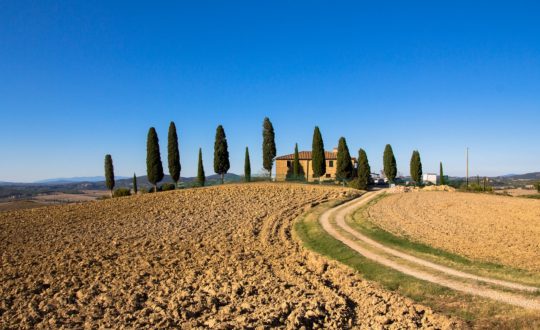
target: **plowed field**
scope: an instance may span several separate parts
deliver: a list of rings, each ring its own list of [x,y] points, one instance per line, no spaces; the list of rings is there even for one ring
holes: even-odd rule
[[[353,191],[337,188],[282,184],[246,184],[168,192],[72,205],[0,213],[0,325],[7,328],[83,327],[94,328],[164,328],[168,327],[199,328],[287,327],[368,328],[410,328],[434,326],[440,328],[453,326],[449,319],[411,301],[363,280],[348,268],[304,250],[290,233],[293,220],[312,204],[343,197]]]
[[[407,237],[420,242],[478,260],[493,262],[536,272],[540,272],[540,201],[482,194],[435,192],[418,192],[391,195],[383,199],[370,208],[368,212],[372,221],[391,233]]]

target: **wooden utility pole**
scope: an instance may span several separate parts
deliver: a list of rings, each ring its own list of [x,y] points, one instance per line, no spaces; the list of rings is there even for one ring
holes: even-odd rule
[[[469,149],[467,146],[466,153],[466,183],[467,191],[469,188]]]

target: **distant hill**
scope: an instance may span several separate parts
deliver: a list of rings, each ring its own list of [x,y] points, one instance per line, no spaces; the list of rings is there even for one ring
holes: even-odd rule
[[[80,193],[85,190],[106,190],[106,186],[102,176],[101,181],[91,182],[92,181],[71,182],[67,182],[60,180],[46,180],[39,183],[16,183],[4,182],[0,183],[0,199],[7,198],[28,198],[40,194],[63,193]],[[132,188],[132,178],[121,177],[116,179],[115,188]],[[153,187],[148,181],[146,176],[137,177],[137,181],[139,189],[145,189]],[[220,184],[220,175],[212,175],[206,177],[206,185],[208,186]],[[193,187],[196,183],[196,177],[182,177],[181,182],[184,187]],[[238,182],[242,180],[241,176],[232,173],[225,175],[225,183]],[[159,185],[166,183],[172,183],[170,176],[166,175]]]
[[[102,176],[96,176],[92,177],[81,177],[63,178],[59,178],[47,179],[33,182],[37,184],[41,184],[46,183],[44,184],[53,183],[68,183],[89,182],[98,182],[103,181],[106,179]],[[118,177],[115,179],[127,179],[127,177]]]
[[[221,179],[220,175],[211,175],[206,177],[206,185],[212,185],[219,184]],[[242,177],[233,173],[229,173],[224,176],[225,182],[237,182],[241,181]],[[148,181],[147,176],[141,176],[137,178],[137,183],[139,187],[150,187],[153,185]],[[129,188],[132,184],[132,178],[116,180],[116,187],[125,187]],[[197,177],[181,177],[180,182],[188,186],[192,186],[197,180]],[[169,175],[165,175],[164,179],[159,183],[160,185],[164,183],[174,183]],[[105,187],[104,182],[102,187]]]
[[[512,174],[501,176],[500,178],[508,179],[513,180],[540,180],[540,172],[532,172],[534,173],[518,174]]]

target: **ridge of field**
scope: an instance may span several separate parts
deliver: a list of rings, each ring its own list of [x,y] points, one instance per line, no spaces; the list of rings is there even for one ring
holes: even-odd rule
[[[475,260],[500,264],[537,273],[540,272],[540,201],[535,200],[483,194],[437,192],[419,192],[415,193],[394,194],[384,198],[367,209],[370,222],[395,235],[406,238]]]
[[[0,323],[7,327],[28,328],[50,327],[163,328],[180,326],[189,328],[302,327],[349,328],[353,327],[374,328],[449,328],[455,325],[451,318],[433,312],[429,309],[362,279],[349,268],[305,250],[291,236],[292,222],[309,207],[326,201],[349,198],[357,193],[349,189],[303,185],[262,183],[258,184],[242,184],[150,194],[88,203],[48,207],[0,214],[0,248],[2,259],[0,278]]]

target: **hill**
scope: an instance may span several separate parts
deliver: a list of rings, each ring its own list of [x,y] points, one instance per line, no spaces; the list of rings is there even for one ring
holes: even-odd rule
[[[350,190],[337,187],[304,185],[259,183],[231,185],[148,194],[88,203],[41,208],[38,213],[34,210],[0,213],[0,249],[4,260],[0,274],[0,324],[7,328],[80,328],[86,325],[98,328],[241,328],[325,328],[338,329],[356,327],[383,328],[390,323],[395,328],[450,328],[449,318],[369,282],[347,267],[304,249],[300,242],[291,237],[293,223],[306,207],[329,200],[340,199],[354,193]]]
[[[540,172],[531,172],[533,173],[519,174],[511,174],[500,177],[501,178],[509,180],[540,180]]]
[[[12,183],[6,182],[0,185],[0,199],[9,199],[7,198],[23,199],[30,198],[39,194],[68,193],[73,194],[77,194],[87,190],[106,190],[106,186],[104,181],[96,182],[71,182],[67,183],[59,182],[33,183]],[[123,178],[116,180],[115,188],[132,188],[132,178]],[[148,181],[146,176],[137,177],[138,189],[151,188],[152,186]],[[206,176],[206,186],[216,185],[221,183],[219,175]],[[225,183],[232,183],[241,181],[242,177],[233,173],[225,174]],[[193,187],[196,183],[196,178],[192,177],[182,177],[181,182],[184,187]],[[160,184],[167,183],[172,183],[170,176],[166,175]]]

